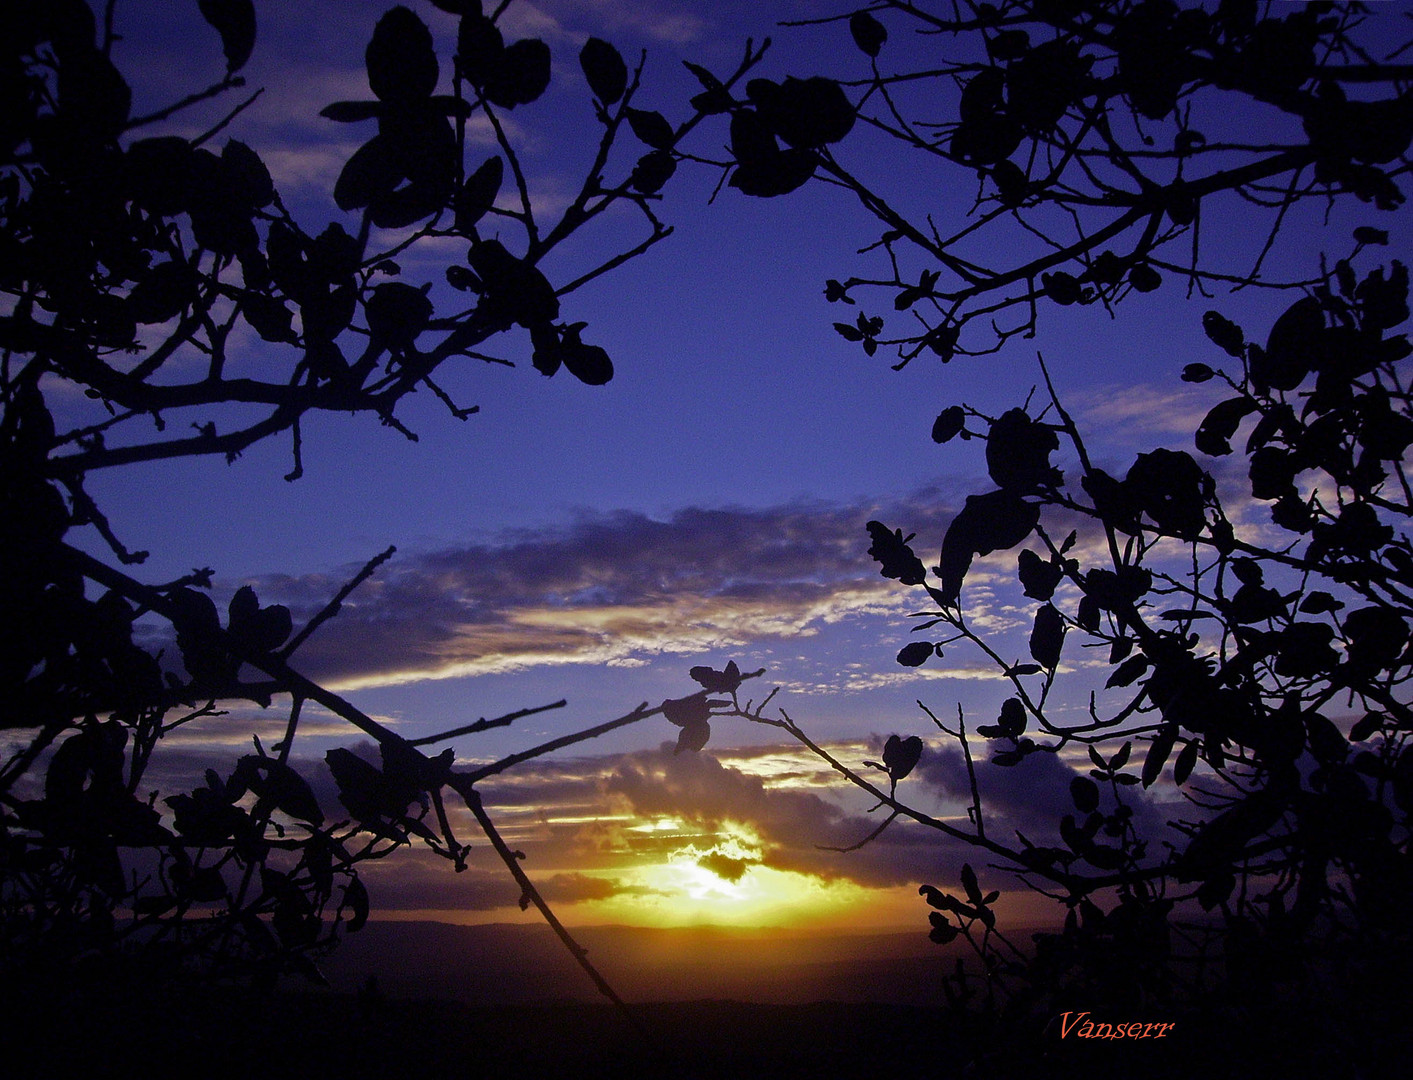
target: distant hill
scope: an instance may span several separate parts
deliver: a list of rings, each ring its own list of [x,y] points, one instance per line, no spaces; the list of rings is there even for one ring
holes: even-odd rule
[[[942,1002],[940,975],[963,951],[932,944],[923,933],[828,934],[793,931],[707,927],[668,929],[605,926],[573,930],[592,961],[625,999],[646,1002],[729,1000],[782,1004],[820,1002],[932,1005]],[[547,926],[506,924],[463,926],[432,922],[372,922],[352,936],[320,967],[337,990],[355,991],[373,974],[385,996],[400,998],[439,998],[480,1005],[602,1001],[592,984]]]

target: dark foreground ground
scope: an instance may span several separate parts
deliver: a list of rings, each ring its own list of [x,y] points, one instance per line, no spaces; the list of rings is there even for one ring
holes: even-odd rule
[[[1074,1022],[1062,1039],[1058,1017],[1032,1017],[988,1029],[948,1011],[936,991],[946,953],[915,952],[908,939],[884,935],[790,944],[774,936],[705,929],[675,936],[605,927],[579,935],[611,980],[631,1002],[631,1017],[593,997],[592,987],[543,928],[470,928],[407,924],[369,929],[325,963],[328,990],[287,983],[272,993],[94,982],[89,985],[0,985],[0,1079],[133,1077],[334,1080],[540,1080],[716,1080],[720,1078],[809,1078],[813,1080],[947,1080],[953,1077],[1105,1080],[1109,1077],[1364,1080],[1413,1074],[1413,1003],[1407,971],[1363,989],[1362,1003],[1316,1000],[1297,1012],[1258,990],[1226,1006],[1180,1016],[1150,1016],[1137,1001],[1125,1016],[1094,1016],[1094,1021],[1171,1021],[1176,1025],[1161,1039],[1081,1040]]]
[[[1402,1074],[1354,1071],[1314,1046],[1288,1042],[1278,1059],[1250,1054],[1254,1048],[1240,1031],[1210,1031],[1157,1042],[1097,1044],[1017,1032],[976,1039],[936,1008],[832,1003],[769,1005],[716,1001],[662,1003],[636,1007],[637,1019],[651,1034],[646,1038],[610,1005],[479,1006],[443,1001],[369,1001],[346,995],[283,993],[274,996],[188,995],[177,1001],[112,1001],[39,1016],[20,1005],[6,1009],[0,1075],[21,1078],[85,1078],[106,1077],[382,1080],[447,1078],[513,1080],[769,1078],[939,1080],[962,1076],[1039,1078],[1175,1077],[1346,1077]]]

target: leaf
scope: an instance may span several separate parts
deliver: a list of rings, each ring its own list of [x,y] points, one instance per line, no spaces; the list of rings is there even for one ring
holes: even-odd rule
[[[946,945],[956,939],[960,932],[956,926],[952,925],[946,917],[939,912],[930,912],[929,917],[931,928],[928,939],[939,945]]]
[[[263,780],[252,782],[250,787],[259,796],[267,798],[277,807],[295,818],[317,826],[323,823],[324,817],[311,788],[305,779],[292,767],[273,758],[257,757],[253,755],[241,760],[255,762],[258,770],[264,773]]]
[[[370,908],[370,899],[366,887],[356,875],[350,879],[343,891],[343,906],[351,908],[351,915],[346,930],[351,933],[361,930],[368,920]]]
[[[493,75],[505,48],[502,34],[494,22],[481,12],[465,15],[461,20],[458,29],[456,63],[463,76],[474,86],[483,87]]]
[[[1003,704],[1000,711],[997,725],[1004,735],[1011,738],[1017,738],[1025,731],[1027,717],[1024,706],[1019,698],[1013,697],[1006,700]]]
[[[1061,271],[1042,274],[1042,285],[1047,296],[1053,301],[1062,306],[1073,305],[1081,299],[1081,292],[1078,280],[1071,274]]]
[[[1269,387],[1281,390],[1292,390],[1299,386],[1307,374],[1319,364],[1321,349],[1325,336],[1325,317],[1320,301],[1311,295],[1294,302],[1273,324],[1264,350],[1260,353],[1253,352],[1250,363],[1252,381],[1259,387]]]
[[[334,199],[339,208],[347,211],[365,207],[395,187],[402,177],[396,157],[394,144],[383,135],[377,135],[359,148],[345,164],[334,187]]]
[[[1221,401],[1208,412],[1199,426],[1194,438],[1195,446],[1200,452],[1210,456],[1221,456],[1232,453],[1230,441],[1239,427],[1242,419],[1257,408],[1256,402],[1249,397],[1240,396]]]
[[[729,184],[748,196],[766,198],[781,196],[797,190],[813,176],[820,161],[813,152],[807,149],[790,148],[759,159],[741,162],[732,173]],[[864,339],[865,354],[872,355],[877,351],[877,343],[871,336]]]
[[[873,16],[866,11],[859,11],[851,15],[849,22],[850,33],[855,43],[860,50],[871,58],[876,58],[887,39],[887,29]]]
[[[455,225],[458,232],[469,232],[493,206],[501,188],[504,174],[504,162],[500,156],[492,156],[480,165],[466,180],[454,201]]]
[[[577,379],[586,385],[597,386],[606,384],[612,379],[614,372],[613,364],[606,350],[599,346],[583,343],[579,338],[579,331],[575,326],[565,330],[559,349],[559,357],[565,368]]]
[[[1066,631],[1064,619],[1053,605],[1046,603],[1037,610],[1031,635],[1029,641],[1029,647],[1032,658],[1044,668],[1053,670],[1058,664]]]
[[[186,261],[178,259],[155,265],[140,278],[129,293],[127,306],[130,315],[137,323],[148,324],[163,323],[178,316],[196,299],[198,288],[198,277]]]
[[[1142,785],[1146,788],[1151,786],[1161,776],[1162,770],[1175,745],[1178,729],[1174,722],[1163,725],[1152,740],[1141,771]]]
[[[1070,792],[1072,800],[1079,813],[1088,814],[1097,810],[1099,804],[1100,792],[1097,784],[1088,777],[1076,775],[1070,780]]]
[[[958,601],[962,584],[973,557],[1011,548],[1024,541],[1039,522],[1039,505],[1025,501],[1014,491],[1001,490],[979,495],[968,496],[963,508],[950,524],[944,538],[937,570],[942,580],[941,603],[954,606]]]
[[[671,147],[674,140],[673,128],[660,112],[628,108],[626,114],[632,131],[639,140],[656,150],[665,150]]]
[[[923,749],[923,743],[919,736],[911,736],[902,740],[896,735],[890,735],[886,741],[883,753],[883,763],[892,780],[896,783],[911,773],[920,759]]]
[[[675,725],[681,727],[705,723],[711,714],[707,699],[707,690],[684,698],[664,700],[661,707],[665,718]]]
[[[484,86],[485,97],[493,104],[506,108],[533,103],[547,90],[551,76],[551,50],[541,39],[522,39],[504,48],[490,67]]]
[[[591,90],[604,106],[615,104],[623,95],[626,89],[628,76],[626,65],[619,51],[611,44],[596,37],[590,37],[580,52],[579,61]]]
[[[233,73],[245,65],[253,50],[256,34],[256,14],[252,0],[199,0],[199,10],[204,18],[220,35],[229,73]]]
[[[383,107],[379,101],[341,101],[330,104],[320,111],[319,116],[341,123],[362,121],[375,118],[382,112]]]
[[[1059,472],[1049,464],[1049,455],[1059,448],[1058,436],[1052,428],[1029,417],[1023,409],[1015,408],[1006,412],[992,424],[987,438],[986,459],[989,474],[998,487],[1027,493],[1040,486],[1058,484]]]
[[[856,119],[856,111],[836,81],[820,76],[804,79],[789,77],[780,85],[764,79],[751,80],[747,89],[768,127],[792,149],[813,149],[840,141],[851,131]]]
[[[1204,331],[1210,340],[1224,350],[1227,354],[1235,359],[1241,359],[1244,354],[1244,333],[1240,326],[1230,321],[1214,310],[1209,310],[1203,316],[1202,323]]]
[[[719,671],[706,666],[694,666],[689,671],[689,676],[703,686],[706,693],[735,693],[743,681],[741,673],[736,662],[732,659],[723,670]]]
[[[881,564],[881,575],[887,578],[895,578],[905,585],[923,584],[925,580],[925,568],[904,539],[900,530],[889,530],[879,521],[869,521],[866,526],[872,540],[868,554]]]
[[[1054,561],[1042,560],[1039,555],[1028,549],[1024,549],[1018,555],[1017,562],[1018,576],[1023,586],[1024,594],[1028,597],[1042,601],[1049,601],[1063,576],[1064,570],[1063,565]]]
[[[702,721],[689,723],[683,726],[678,738],[674,753],[691,752],[697,752],[704,748],[710,738],[710,728],[708,722]]]
[[[374,289],[365,303],[365,313],[372,343],[395,352],[401,352],[411,347],[416,338],[427,325],[433,313],[433,304],[423,290],[400,282],[385,282]]]
[[[654,150],[639,159],[630,175],[629,184],[637,191],[643,194],[653,194],[659,191],[675,173],[678,164],[671,153],[665,150]]]
[[[273,202],[276,194],[274,185],[268,169],[258,154],[242,141],[232,139],[227,142],[221,154],[222,177],[225,182],[226,194],[253,209],[263,208]]]
[[[971,904],[977,907],[981,906],[982,895],[976,875],[969,863],[964,863],[961,872],[961,882]]]
[[[1353,231],[1353,237],[1359,244],[1386,246],[1389,242],[1389,231],[1366,226],[1358,226]]]
[[[935,648],[932,642],[916,641],[905,645],[897,655],[897,662],[901,665],[907,667],[919,667],[934,655]]]
[[[1108,763],[1108,768],[1112,771],[1117,771],[1126,765],[1130,756],[1132,745],[1132,741],[1125,741],[1119,749],[1110,759]]]
[[[1129,284],[1137,291],[1141,293],[1149,293],[1157,290],[1162,285],[1162,277],[1156,270],[1147,264],[1141,264],[1132,268],[1128,276]]]
[[[1192,363],[1187,365],[1182,369],[1181,376],[1182,381],[1195,384],[1204,383],[1215,377],[1216,373],[1210,366],[1202,363]]]
[[[376,25],[365,55],[369,86],[380,101],[403,105],[429,97],[435,90],[439,76],[439,67],[430,32],[421,19],[405,6],[396,6],[382,16]]]

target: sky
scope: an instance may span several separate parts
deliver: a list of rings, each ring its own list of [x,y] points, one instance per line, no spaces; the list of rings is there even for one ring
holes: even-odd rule
[[[1217,391],[1177,380],[1186,362],[1220,360],[1199,327],[1208,306],[1260,333],[1291,299],[1258,291],[1178,302],[1178,285],[1126,300],[1114,318],[1097,307],[1044,312],[1039,334],[994,356],[889,369],[832,330],[857,310],[826,302],[823,282],[857,271],[879,228],[837,191],[817,183],[781,200],[752,200],[728,188],[712,199],[719,173],[684,167],[661,206],[672,238],[564,302],[566,318],[589,322],[584,338],[608,348],[617,374],[604,388],[534,372],[522,341],[503,345],[516,367],[464,365],[445,374],[453,396],[482,410],[460,423],[426,394],[398,414],[420,437],[415,444],[365,418],[321,417],[304,425],[303,479],[289,484],[289,444],[269,439],[232,464],[206,459],[126,467],[88,482],[126,544],[153,552],[140,576],[162,582],[200,565],[214,568],[218,603],[244,583],[307,619],[368,559],[392,544],[399,552],[298,655],[298,666],[411,739],[564,697],[569,704],[495,732],[453,741],[459,764],[480,763],[696,689],[686,673],[696,663],[767,670],[754,684],[842,760],[857,767],[891,734],[923,736],[929,747],[904,793],[940,816],[964,814],[967,781],[960,754],[919,709],[991,723],[1006,687],[983,658],[959,653],[914,670],[895,663],[920,600],[879,576],[863,525],[872,518],[918,534],[918,551],[932,553],[965,495],[989,488],[979,444],[933,445],[930,424],[944,406],[965,401],[993,414],[1023,403],[1039,379],[1038,350],[1101,462],[1123,471],[1138,449],[1184,447]],[[529,764],[484,785],[487,804],[560,914],[570,923],[777,925],[858,929],[927,927],[918,884],[951,885],[968,853],[901,821],[861,850],[840,854],[879,821],[823,764],[770,729],[717,723],[705,752],[675,755],[676,730],[659,717]],[[507,36],[540,35],[554,51],[554,82],[544,100],[512,114],[539,201],[562,200],[583,161],[593,118],[575,56],[590,34],[648,55],[642,104],[679,119],[696,87],[682,59],[727,72],[750,37],[774,39],[761,73],[863,77],[868,67],[841,25],[780,27],[781,20],[849,10],[831,2],[706,3],[701,0],[517,0],[505,14]],[[361,53],[385,2],[257,3],[261,32],[245,78],[267,92],[227,129],[261,152],[287,202],[310,233],[324,220],[357,225],[327,197],[339,169],[368,131],[317,117],[328,102],[368,97]],[[137,111],[203,85],[222,69],[219,40],[199,19],[173,20],[169,2],[125,0],[117,5],[118,64],[133,75]],[[520,919],[515,888],[482,843],[465,875],[417,851],[369,874],[375,909],[466,922]],[[980,770],[995,828],[1043,834],[1068,802],[1075,760],[1037,754],[1016,770]],[[171,737],[161,768],[194,785],[211,759],[249,752],[252,732],[272,743],[284,723],[279,711],[233,705],[227,716],[193,723]],[[837,153],[956,227],[972,203],[974,179],[925,176],[895,150],[862,137]],[[1009,588],[1015,554],[979,561],[966,593],[977,622],[1021,658],[1032,605]],[[1294,218],[1267,265],[1271,276],[1308,274],[1320,235],[1339,251],[1354,224],[1391,225],[1364,207]],[[329,746],[359,746],[356,733],[315,709],[304,732],[309,775],[332,807],[333,781],[319,761]],[[1208,241],[1247,261],[1260,244],[1242,219],[1214,207]],[[439,39],[446,91],[454,18],[414,2]],[[1039,910],[995,871],[982,874],[1020,917]],[[167,130],[192,135],[223,115],[217,104],[176,119]],[[403,259],[403,281],[439,281],[441,265],[433,257]],[[632,222],[621,218],[567,259],[590,258]],[[1085,656],[1065,654],[1079,689],[1059,710],[1083,703]],[[1168,811],[1158,793],[1140,811],[1157,823]],[[702,141],[707,154],[725,142],[724,124]]]

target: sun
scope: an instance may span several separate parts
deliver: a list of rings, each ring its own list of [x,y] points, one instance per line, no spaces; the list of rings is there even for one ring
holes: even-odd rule
[[[678,835],[679,843],[618,873],[624,888],[613,897],[583,904],[576,921],[611,921],[634,925],[673,927],[710,925],[744,927],[783,927],[847,921],[869,891],[842,879],[832,880],[770,865],[768,846],[748,826],[722,822],[708,834]]]

